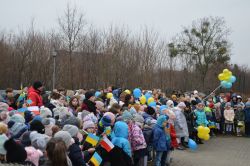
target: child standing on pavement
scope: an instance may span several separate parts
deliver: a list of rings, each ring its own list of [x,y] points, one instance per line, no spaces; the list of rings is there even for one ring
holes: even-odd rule
[[[225,104],[224,116],[225,120],[225,133],[228,134],[233,132],[234,120],[235,115],[234,110],[231,106],[231,103],[229,102]]]
[[[243,110],[244,106],[245,105],[239,104],[238,103],[237,108],[235,111],[235,120],[234,118],[235,122],[236,132],[237,136],[242,136],[242,128],[244,128],[244,125],[245,115]]]
[[[158,166],[164,166],[166,165],[167,155],[170,145],[170,139],[169,128],[166,126],[170,126],[168,124],[168,116],[166,115],[160,115],[157,119],[157,123],[154,128],[153,131],[153,146],[156,152],[155,164],[153,165]]]

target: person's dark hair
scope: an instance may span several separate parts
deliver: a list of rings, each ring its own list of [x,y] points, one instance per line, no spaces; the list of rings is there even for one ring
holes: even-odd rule
[[[119,113],[118,110],[121,110],[121,106],[117,103],[114,103],[110,109],[109,108],[109,112],[113,112],[111,113],[115,114]]]
[[[52,164],[50,165],[55,166],[68,166],[67,159],[67,148],[63,140],[59,139],[51,138],[51,139],[47,144],[46,150],[47,154],[48,157]]]
[[[112,106],[112,108],[116,109],[118,109],[116,110],[121,109],[121,107],[118,103],[114,103]]]
[[[33,84],[33,88],[37,90],[39,88],[43,86],[43,83],[39,81],[35,81]]]
[[[52,99],[56,100],[60,99],[61,95],[61,94],[56,92],[52,92],[51,97]]]
[[[78,98],[77,96],[73,96],[73,98],[72,96],[69,102],[69,106],[72,108],[76,108],[75,109],[79,107],[80,106]],[[78,105],[77,106],[73,106],[72,102],[75,98],[76,99],[78,100]]]
[[[131,95],[129,94],[128,93],[125,97],[124,105],[127,106],[128,106],[131,98]]]
[[[13,92],[13,89],[12,88],[8,88],[5,90],[6,94],[9,93]]]

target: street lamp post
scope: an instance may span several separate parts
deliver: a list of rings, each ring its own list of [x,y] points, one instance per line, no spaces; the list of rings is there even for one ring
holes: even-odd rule
[[[53,85],[53,91],[55,89],[55,85],[56,73],[56,60],[55,62],[57,54],[56,50],[54,50],[52,51],[53,61],[53,80],[51,81],[53,81],[52,85],[53,83],[52,87]]]

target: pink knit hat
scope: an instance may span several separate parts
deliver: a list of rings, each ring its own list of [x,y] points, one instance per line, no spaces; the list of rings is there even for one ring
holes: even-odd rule
[[[39,165],[38,162],[39,162],[39,158],[43,156],[43,153],[39,150],[38,150],[31,146],[27,147],[25,147],[25,149],[27,153],[27,159],[25,160],[30,161],[37,166]]]
[[[104,106],[104,103],[100,101],[95,101],[96,105],[96,107],[100,112],[101,110]]]
[[[94,125],[93,121],[89,120],[87,122],[86,120],[83,124],[83,130],[85,130],[89,128],[95,128],[95,123]]]

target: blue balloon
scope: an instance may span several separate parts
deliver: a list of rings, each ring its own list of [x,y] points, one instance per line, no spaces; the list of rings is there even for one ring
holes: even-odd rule
[[[135,98],[140,98],[141,96],[141,90],[138,88],[137,88],[133,90],[133,94]]]
[[[227,89],[230,89],[232,87],[232,83],[230,82],[226,82],[225,86],[223,86]]]
[[[152,102],[148,105],[151,107],[156,107],[156,102]]]
[[[235,76],[231,76],[229,80],[229,82],[233,83],[236,82],[236,77]]]
[[[191,139],[189,139],[188,144],[189,148],[192,150],[196,150],[198,146],[197,145],[195,141]]]
[[[227,89],[228,85],[228,82],[226,81],[221,81],[221,85],[222,87]]]
[[[147,92],[145,95],[146,99],[147,102],[149,98],[152,97],[151,93]]]
[[[101,92],[97,91],[96,90],[95,95],[96,98],[100,96],[101,94]]]

